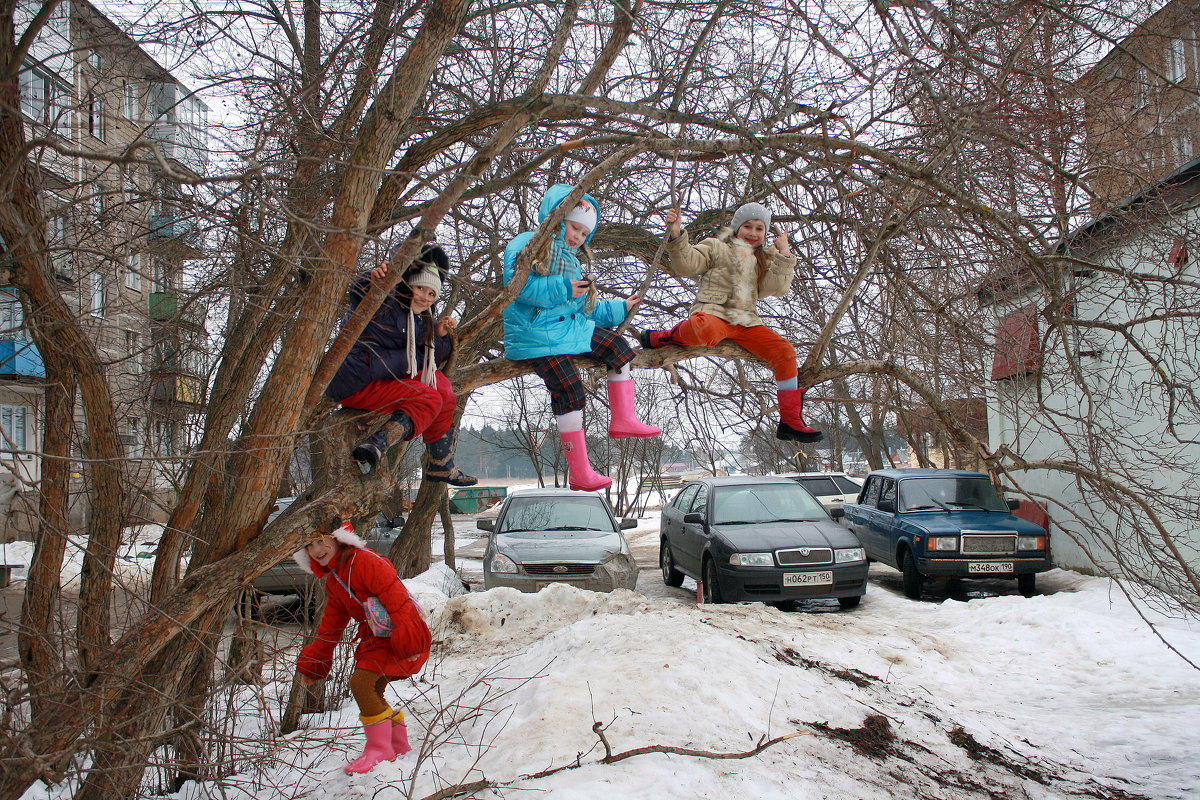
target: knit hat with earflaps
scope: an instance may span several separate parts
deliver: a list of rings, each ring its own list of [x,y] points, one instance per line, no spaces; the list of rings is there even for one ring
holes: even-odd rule
[[[755,202],[751,202],[742,205],[734,213],[731,224],[734,236],[744,223],[750,220],[762,220],[766,229],[770,230],[772,217],[771,212],[762,204]]]
[[[347,546],[365,550],[367,542],[356,534],[351,523],[347,521],[330,533],[335,540]],[[311,559],[305,547],[291,555],[293,559],[306,573],[315,574],[313,569]]]

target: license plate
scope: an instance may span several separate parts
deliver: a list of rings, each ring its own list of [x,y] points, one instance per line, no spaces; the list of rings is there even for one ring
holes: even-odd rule
[[[1011,573],[1015,570],[1013,562],[972,562],[968,564],[968,573]]]
[[[823,572],[787,573],[783,574],[783,586],[789,586],[827,585],[833,583],[833,574],[830,570]]]

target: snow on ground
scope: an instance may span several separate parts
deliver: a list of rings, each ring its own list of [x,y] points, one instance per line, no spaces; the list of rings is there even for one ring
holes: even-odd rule
[[[392,796],[425,797],[451,784],[485,780],[502,785],[463,796],[507,799],[529,790],[547,798],[822,798],[834,800],[889,798],[1187,798],[1200,798],[1200,762],[1195,757],[1195,720],[1200,714],[1198,672],[1163,644],[1111,581],[1057,570],[1040,577],[1042,595],[1026,599],[1016,593],[917,603],[899,594],[893,574],[876,564],[863,605],[848,612],[815,602],[791,613],[761,605],[697,606],[688,590],[666,588],[644,555],[657,539],[657,525],[644,519],[630,538],[644,565],[637,592],[589,593],[559,584],[533,596],[506,589],[461,594],[459,577],[441,565],[407,584],[434,619],[435,653],[418,680],[392,683],[388,697],[408,711],[415,751],[364,776],[347,777],[340,767],[362,747],[361,729],[351,699],[330,712],[305,716],[304,729],[276,742],[270,759],[260,757],[223,784],[189,784],[173,798],[314,798]],[[1193,661],[1200,661],[1200,621],[1166,617],[1142,607],[1171,645]],[[614,754],[648,746],[740,754],[773,737],[795,734],[752,757],[717,759],[658,752],[606,762],[597,723]],[[264,693],[286,698],[293,651],[286,651]],[[63,796],[39,788],[26,797]]]

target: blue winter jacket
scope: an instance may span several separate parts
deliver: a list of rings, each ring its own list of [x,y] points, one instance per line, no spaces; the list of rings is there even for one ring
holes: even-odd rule
[[[382,380],[399,380],[408,378],[407,338],[409,315],[407,300],[400,297],[397,290],[393,289],[367,325],[326,389],[326,395],[338,401],[358,392],[372,382]],[[417,369],[421,369],[425,357],[428,326],[436,324],[424,315],[413,315]],[[351,310],[357,306],[369,289],[370,279],[360,275],[351,285],[348,295]],[[433,337],[435,360],[440,367],[449,358],[452,346],[450,336],[440,337],[435,333]]]
[[[590,352],[592,332],[596,326],[615,328],[626,318],[625,300],[598,300],[590,314],[584,310],[586,295],[573,299],[570,280],[581,280],[583,276],[576,250],[565,245],[566,226],[563,222],[552,238],[549,274],[542,276],[531,270],[521,292],[504,311],[504,354],[510,361],[554,355],[572,355]],[[512,239],[505,248],[503,259],[505,286],[512,280],[518,256],[533,236],[533,232],[525,232]],[[556,184],[549,188],[539,207],[539,222],[543,221],[573,189],[569,184]],[[595,199],[585,194],[582,199],[596,207],[598,228],[601,209]],[[589,243],[595,232],[595,228],[586,236]]]

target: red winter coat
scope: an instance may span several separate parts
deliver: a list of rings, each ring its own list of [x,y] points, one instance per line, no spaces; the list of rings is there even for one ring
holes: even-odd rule
[[[371,550],[347,546],[342,549],[331,563],[337,574],[353,591],[354,597],[350,596],[329,569],[313,561],[309,566],[314,575],[325,578],[327,603],[314,640],[301,651],[298,660],[298,672],[313,679],[326,679],[331,669],[334,652],[350,619],[358,622],[357,636],[360,642],[355,652],[355,666],[391,678],[409,677],[419,671],[431,653],[431,634],[414,601],[400,580],[392,562]],[[362,603],[372,596],[378,596],[392,617],[394,630],[390,637],[375,637],[366,621]]]

